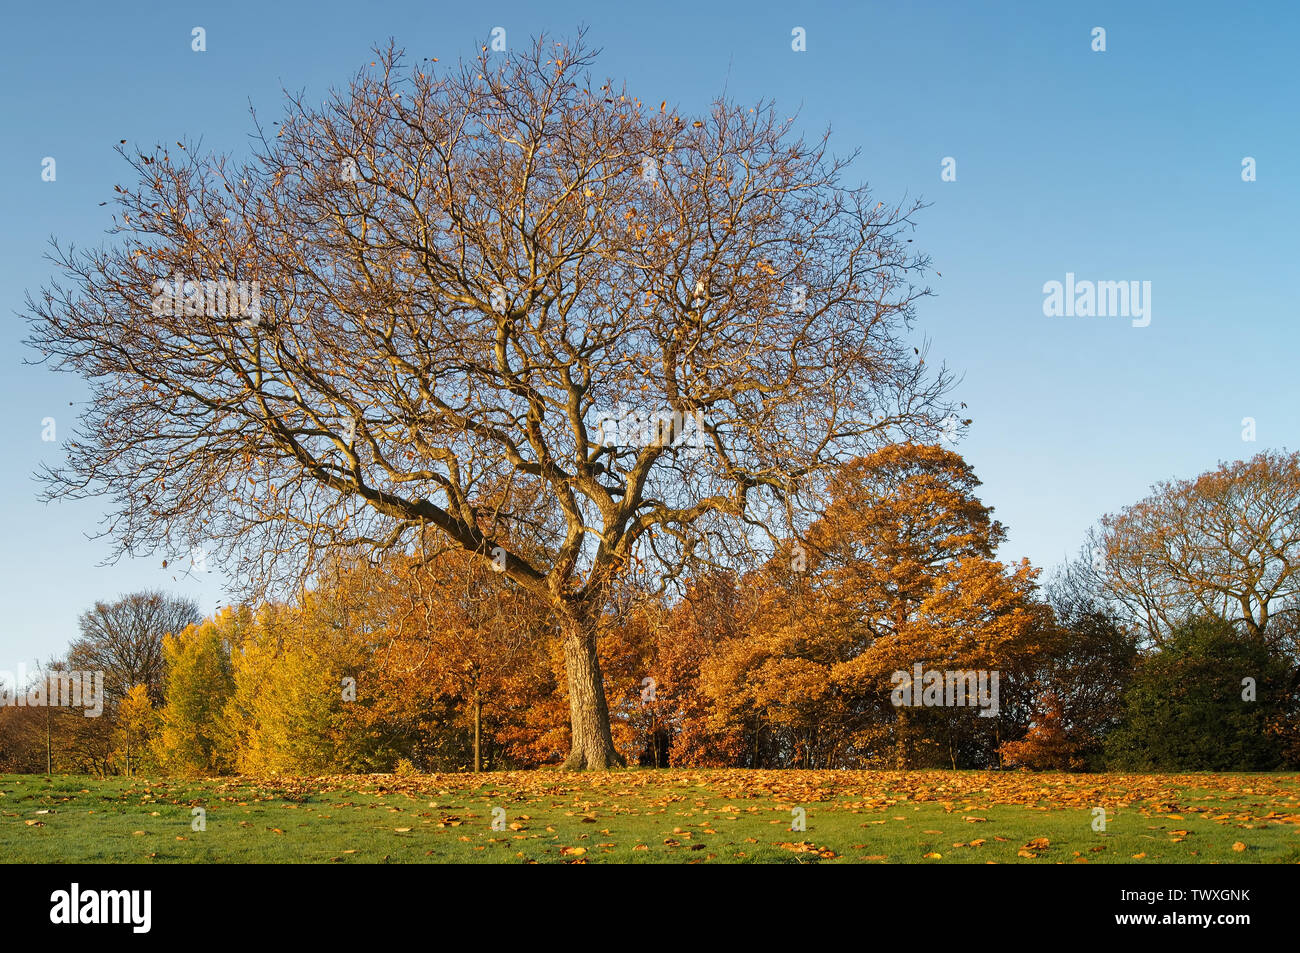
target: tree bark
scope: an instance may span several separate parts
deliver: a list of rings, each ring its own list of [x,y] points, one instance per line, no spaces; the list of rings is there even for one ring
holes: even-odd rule
[[[607,770],[616,766],[626,766],[626,761],[617,751],[612,740],[608,707],[596,649],[597,636],[595,623],[575,619],[566,622],[564,630],[564,649],[571,710],[571,752],[563,766],[565,770]]]

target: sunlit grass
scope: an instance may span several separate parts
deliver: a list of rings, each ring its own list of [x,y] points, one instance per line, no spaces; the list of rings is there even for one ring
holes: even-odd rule
[[[937,863],[1189,863],[1294,862],[1300,859],[1300,779],[1293,775],[1079,775],[979,772],[627,771],[572,776],[549,771],[483,775],[357,776],[314,779],[143,779],[0,775],[0,857],[9,862],[204,863],[626,862]],[[202,807],[206,830],[198,830],[193,808]],[[802,816],[807,830],[791,830]]]

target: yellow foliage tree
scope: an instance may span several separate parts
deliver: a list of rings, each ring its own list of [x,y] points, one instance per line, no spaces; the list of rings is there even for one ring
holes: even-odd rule
[[[118,706],[115,730],[116,745],[113,754],[113,760],[121,765],[124,774],[132,776],[151,763],[150,747],[157,733],[159,717],[153,706],[147,685],[142,683],[131,686]]]
[[[230,655],[230,645],[239,643],[239,631],[247,625],[247,613],[227,609],[213,619],[188,626],[178,635],[168,635],[163,642],[163,653],[168,675],[165,702],[160,714],[160,731],[152,747],[161,768],[174,773],[207,775],[226,771],[231,765],[222,717],[225,706],[233,690]]]

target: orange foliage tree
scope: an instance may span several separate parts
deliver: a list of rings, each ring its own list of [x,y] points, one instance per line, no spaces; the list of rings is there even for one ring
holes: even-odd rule
[[[736,727],[753,724],[756,760],[813,767],[876,763],[972,765],[993,762],[1016,677],[1047,648],[1053,630],[1051,611],[1036,598],[1036,571],[1025,562],[1007,566],[993,556],[1005,532],[974,494],[980,482],[958,454],[940,447],[901,443],[851,462],[831,481],[831,502],[806,535],[747,581],[763,603],[746,637],[729,642],[705,666],[705,677],[719,722]],[[895,671],[910,674],[918,663],[924,670],[998,672],[1001,697],[997,717],[983,718],[967,707],[896,707],[890,703]]]

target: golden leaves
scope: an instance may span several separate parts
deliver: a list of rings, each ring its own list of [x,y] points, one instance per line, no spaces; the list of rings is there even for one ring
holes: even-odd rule
[[[1017,852],[1017,856],[1030,859],[1036,859],[1041,856],[1041,852],[1047,849],[1050,845],[1050,840],[1045,837],[1035,837],[1030,840],[1022,847]]]
[[[812,854],[824,859],[830,859],[836,857],[836,853],[828,848],[818,846],[809,841],[801,841],[797,842],[780,842],[775,846],[800,854]]]

